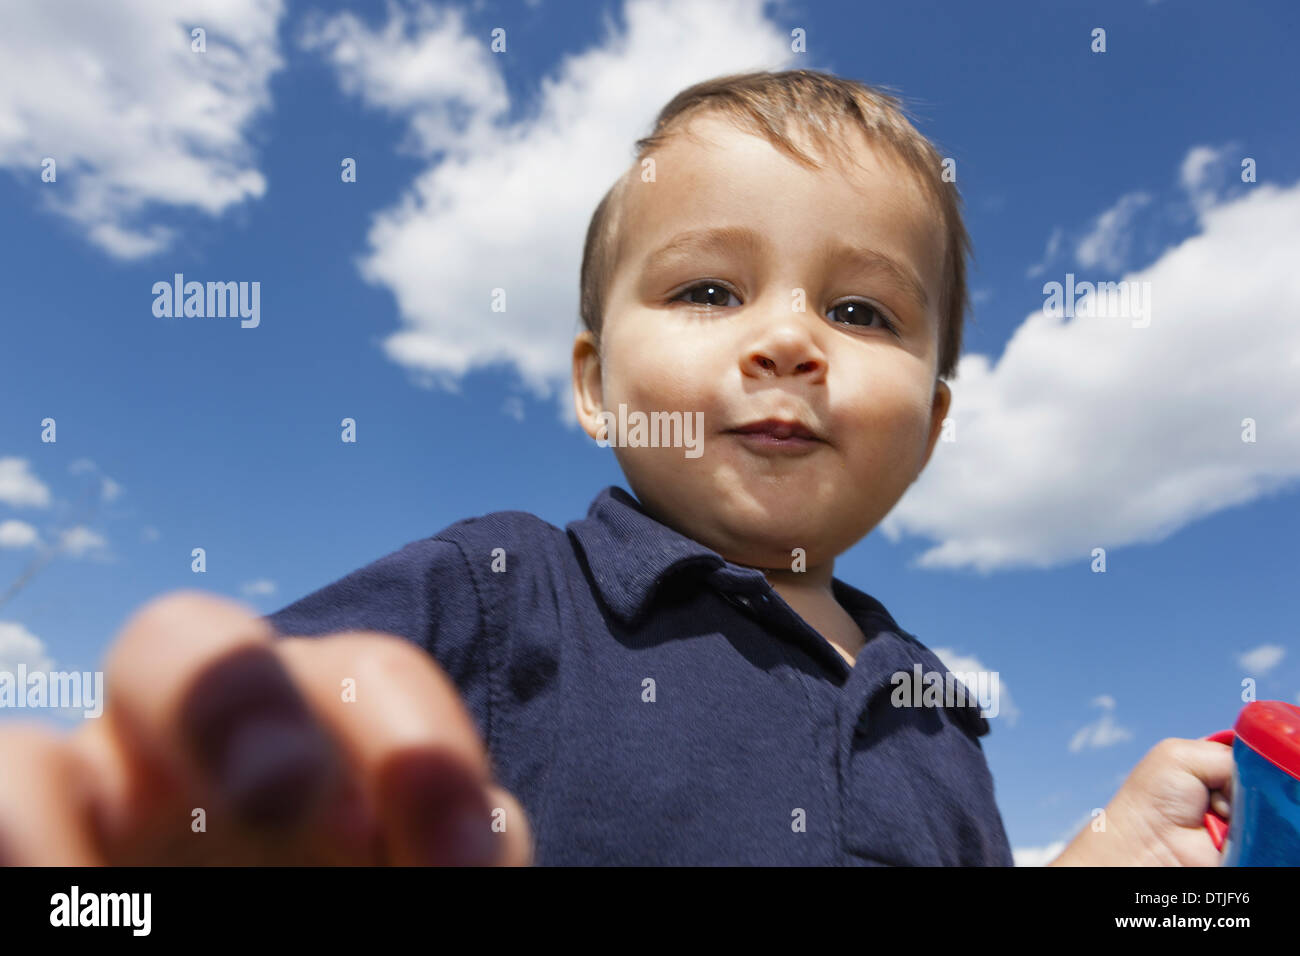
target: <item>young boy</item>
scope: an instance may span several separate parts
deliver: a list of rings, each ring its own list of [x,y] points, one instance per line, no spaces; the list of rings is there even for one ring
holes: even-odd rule
[[[0,835],[21,860],[19,828],[3,826],[45,799],[63,819],[92,816],[100,834],[66,846],[63,859],[592,864],[1011,865],[1012,857],[979,738],[990,729],[976,706],[895,706],[896,675],[947,669],[874,598],[833,576],[834,559],[878,525],[927,464],[948,410],[967,303],[964,270],[969,244],[955,187],[941,179],[942,159],[887,97],[859,84],[813,71],[727,76],[684,90],[665,107],[632,166],[599,204],[587,234],[581,278],[582,331],[573,348],[573,386],[579,421],[592,438],[610,441],[633,494],[613,485],[598,493],[585,518],[559,529],[524,511],[467,518],[373,563],[259,621],[228,605],[190,596],[152,604],[116,646],[109,664],[115,717],[56,757],[47,737],[4,744],[11,761],[46,762],[45,787],[0,800]],[[1154,748],[1107,809],[1106,830],[1085,830],[1056,862],[1214,864],[1217,854],[1200,824],[1211,791],[1226,790],[1232,762],[1225,746],[1173,739]],[[227,830],[198,849],[179,809],[209,794]],[[618,429],[638,413],[701,424],[689,455],[679,432],[637,438]],[[62,796],[54,782],[91,760],[112,783],[99,792]],[[412,658],[415,644],[438,666]]]

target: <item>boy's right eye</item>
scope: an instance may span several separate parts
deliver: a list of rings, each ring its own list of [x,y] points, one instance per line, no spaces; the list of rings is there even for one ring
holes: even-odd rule
[[[676,296],[672,301],[679,301],[689,297],[688,304],[709,307],[721,307],[728,304],[728,297],[737,298],[737,306],[741,303],[729,287],[717,281],[709,280],[698,283],[689,287]]]

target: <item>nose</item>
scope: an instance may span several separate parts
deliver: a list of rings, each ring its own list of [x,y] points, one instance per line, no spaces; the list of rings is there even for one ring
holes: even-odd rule
[[[787,320],[770,324],[742,354],[741,365],[744,374],[757,378],[794,375],[802,377],[812,384],[824,378],[827,363],[824,353],[806,329],[797,320],[791,321],[787,316]]]

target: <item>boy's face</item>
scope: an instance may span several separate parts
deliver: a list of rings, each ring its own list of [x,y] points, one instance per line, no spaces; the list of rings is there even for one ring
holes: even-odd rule
[[[627,196],[624,254],[611,284],[598,358],[587,331],[574,344],[574,385],[579,418],[592,438],[601,437],[599,411],[678,411],[693,422],[703,413],[700,457],[686,457],[684,447],[614,447],[631,489],[652,515],[739,565],[790,571],[794,548],[803,548],[809,568],[828,562],[866,535],[888,513],[928,462],[950,401],[948,387],[936,379],[943,233],[910,173],[870,147],[856,130],[852,147],[861,167],[807,169],[765,140],[741,131],[723,118],[703,114],[654,154],[657,182],[631,181]],[[768,418],[798,421],[825,440],[794,449],[773,449],[729,430]],[[920,284],[926,303],[884,270],[845,251],[854,247],[886,257]],[[731,229],[720,243],[657,254],[670,242],[690,232]],[[737,238],[740,231],[752,233],[753,247]]]

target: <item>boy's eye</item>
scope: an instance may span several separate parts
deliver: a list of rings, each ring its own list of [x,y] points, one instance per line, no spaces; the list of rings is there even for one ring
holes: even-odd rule
[[[727,287],[720,283],[712,281],[705,281],[689,287],[676,297],[675,301],[688,297],[691,304],[705,306],[718,307],[727,305],[727,296],[735,297],[734,293]]]
[[[885,315],[881,309],[864,300],[849,300],[832,307],[828,313],[833,317],[838,310],[845,318],[846,324],[867,325],[872,315],[878,318],[884,328],[897,335],[897,328]]]

